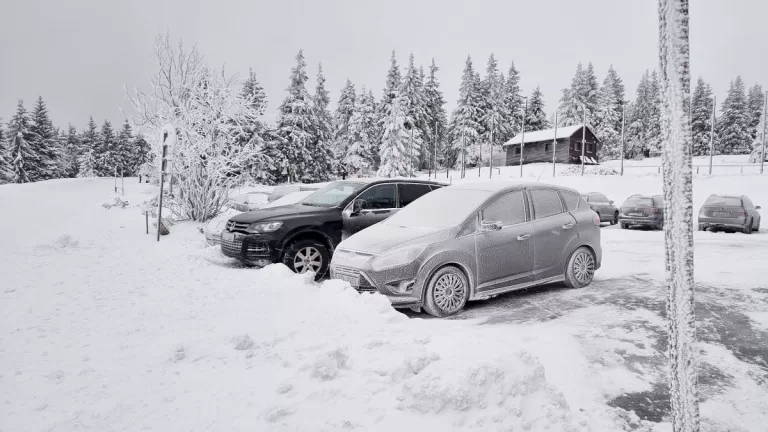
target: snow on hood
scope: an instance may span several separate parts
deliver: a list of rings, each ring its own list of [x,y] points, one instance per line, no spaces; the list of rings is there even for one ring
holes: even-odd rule
[[[450,231],[449,229],[423,228],[402,227],[390,225],[386,225],[379,223],[357,233],[342,242],[338,247],[342,248],[377,254],[385,252],[396,247],[417,244],[431,243],[447,239]]]

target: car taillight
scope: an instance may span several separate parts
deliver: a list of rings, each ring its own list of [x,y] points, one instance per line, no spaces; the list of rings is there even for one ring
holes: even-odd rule
[[[650,214],[655,214],[659,212],[659,209],[655,207],[650,207],[648,210]]]
[[[745,217],[747,216],[747,212],[743,210],[737,213],[738,215],[738,217]]]
[[[601,225],[601,221],[599,216],[596,212],[593,216],[593,221],[594,225],[599,226]]]

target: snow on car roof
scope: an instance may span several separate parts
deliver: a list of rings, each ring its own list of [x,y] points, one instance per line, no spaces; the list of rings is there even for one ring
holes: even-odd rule
[[[568,187],[528,181],[514,180],[483,180],[485,181],[464,182],[450,186],[451,189],[476,190],[495,192],[502,191],[508,188],[517,187],[549,187],[562,190],[567,190],[575,193],[579,193],[575,190]]]

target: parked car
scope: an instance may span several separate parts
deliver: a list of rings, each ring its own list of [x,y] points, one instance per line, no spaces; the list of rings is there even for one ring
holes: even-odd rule
[[[422,197],[385,221],[353,235],[340,244],[332,259],[331,274],[333,278],[345,280],[360,292],[378,292],[387,296],[395,308],[423,309],[430,315],[444,317],[458,313],[468,301],[486,299],[514,290],[555,282],[564,282],[568,287],[579,288],[591,283],[594,273],[601,266],[600,220],[577,191],[559,186],[494,181],[456,185],[440,189]]]
[[[759,230],[761,219],[760,211],[761,206],[755,206],[747,196],[713,195],[709,196],[699,211],[698,222],[698,227],[699,231],[704,231],[709,229],[718,230],[717,229],[738,231],[748,234]]]
[[[231,198],[228,203],[228,206],[238,211],[242,212],[255,210],[264,207],[268,202],[268,193],[264,191],[251,191]]]
[[[269,203],[270,203],[287,195],[295,192],[314,191],[318,190],[323,187],[329,183],[318,183],[316,184],[291,184],[279,186],[274,189],[269,195],[267,199]]]
[[[599,215],[601,222],[610,222],[611,226],[617,224],[619,219],[619,211],[618,207],[614,205],[614,201],[609,199],[603,194],[596,192],[589,192],[591,193],[584,194],[583,197],[591,209],[595,211]]]
[[[315,272],[318,279],[324,276],[327,271],[334,247],[344,238],[385,219],[421,196],[445,185],[436,182],[411,179],[357,179],[330,183],[297,203],[267,208],[241,214],[231,218],[222,234],[221,249],[224,255],[238,259],[249,265],[263,266],[270,263],[283,262],[296,273]]]
[[[656,229],[662,229],[664,224],[664,200],[662,195],[654,195],[652,196],[636,194],[629,197],[622,205],[620,209],[619,220],[621,228],[626,229],[635,226],[641,226],[650,227]]]

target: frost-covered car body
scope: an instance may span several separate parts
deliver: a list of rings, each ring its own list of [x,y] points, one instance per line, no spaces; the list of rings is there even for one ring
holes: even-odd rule
[[[327,185],[329,183],[319,183],[315,184],[291,184],[279,186],[274,189],[268,196],[268,202],[270,203],[287,195],[296,192],[315,191]]]
[[[326,274],[334,248],[341,242],[343,236],[366,228],[387,218],[420,196],[444,185],[436,182],[411,179],[357,179],[332,182],[297,203],[275,206],[282,198],[260,209],[235,216],[230,219],[222,236],[221,249],[223,254],[229,257],[236,258],[249,265],[263,266],[272,263],[282,262],[298,273],[314,271],[319,278]],[[300,194],[309,192],[294,192]]]
[[[597,192],[592,192],[582,195],[589,207],[599,215],[601,222],[610,222],[612,226],[618,223],[619,215],[619,211],[618,206],[614,205],[614,201],[607,198],[604,194]]]
[[[498,181],[454,185],[433,192],[420,198],[394,216],[344,240],[336,250],[331,265],[332,278],[345,280],[360,292],[379,292],[387,296],[395,308],[424,308],[432,315],[445,316],[458,312],[466,301],[486,299],[510,291],[564,280],[573,283],[569,266],[578,252],[588,278],[577,284],[583,286],[589,283],[595,270],[599,268],[602,256],[599,218],[589,207],[577,191],[559,186],[502,182]],[[434,306],[439,302],[433,294],[440,290],[438,276],[466,284],[455,309],[439,311]],[[461,291],[453,287],[451,293]]]
[[[698,217],[698,227],[699,231],[704,231],[709,229],[720,230],[718,229],[727,230],[739,231],[750,235],[754,230],[759,230],[761,219],[760,211],[761,206],[755,206],[747,196],[715,195],[710,195],[700,210]]]
[[[229,200],[228,205],[229,207],[241,212],[245,212],[255,210],[264,207],[268,202],[269,193],[264,191],[252,191],[234,197]]]
[[[627,229],[633,226],[642,226],[657,229],[662,229],[664,222],[664,199],[662,195],[654,195],[652,196],[636,194],[627,198],[620,208],[619,221],[621,228]]]
[[[230,218],[242,212],[231,208],[225,210],[220,214],[208,222],[203,229],[207,244],[213,246],[221,244],[221,234]]]

